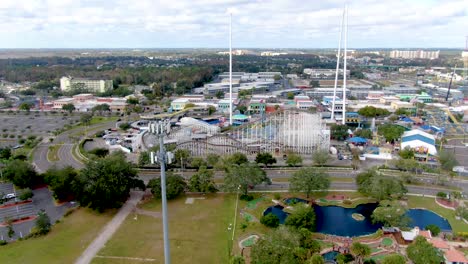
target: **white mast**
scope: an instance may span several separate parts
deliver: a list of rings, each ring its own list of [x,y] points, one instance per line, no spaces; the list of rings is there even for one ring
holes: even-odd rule
[[[348,21],[348,16],[347,5],[345,5],[345,12],[344,39],[344,68],[343,73],[344,71],[343,86],[343,107],[342,124],[345,125],[346,107],[346,92],[347,72],[347,41]]]
[[[334,120],[335,105],[335,101],[337,86],[338,77],[339,73],[340,58],[341,52],[341,44],[342,40],[343,24],[345,13],[345,11],[343,11],[343,13],[340,27],[339,46],[338,45],[337,60],[336,69],[334,87],[333,94],[332,103],[331,120]]]
[[[229,37],[229,94],[230,92],[229,99],[229,124],[231,125],[233,124],[232,119],[232,112],[233,114],[232,107],[232,13],[230,13],[230,18]]]

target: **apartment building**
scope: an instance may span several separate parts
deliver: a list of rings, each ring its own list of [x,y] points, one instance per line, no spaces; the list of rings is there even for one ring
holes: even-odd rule
[[[77,78],[69,77],[65,76],[60,79],[60,87],[62,91],[68,91],[72,89],[80,89],[96,93],[102,93],[109,89],[112,89],[113,85],[113,81],[111,80],[99,80],[95,79]]]
[[[413,50],[394,50],[390,52],[390,58],[394,58],[415,59],[438,59],[439,57],[439,52],[441,51],[433,51]]]

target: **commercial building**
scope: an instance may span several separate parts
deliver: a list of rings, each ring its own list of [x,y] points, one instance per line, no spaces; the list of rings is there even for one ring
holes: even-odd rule
[[[60,79],[60,86],[62,91],[68,91],[72,89],[83,89],[81,90],[97,93],[102,93],[109,89],[112,89],[113,85],[113,81],[111,80],[99,80],[82,78],[78,78],[68,77],[65,76]]]
[[[334,69],[319,69],[305,68],[303,71],[304,74],[309,75],[310,75],[310,78],[319,79],[325,79],[334,78],[335,76],[336,70]],[[339,76],[343,76],[343,70],[341,69],[340,68],[338,72]],[[347,69],[346,74],[349,78],[350,74],[350,70],[348,70]]]
[[[433,51],[413,50],[394,50],[389,53],[390,58],[395,58],[414,59],[438,59],[440,51]]]
[[[426,159],[427,156],[430,155],[434,156],[437,155],[437,150],[435,146],[435,137],[432,135],[423,131],[416,129],[404,132],[401,139],[401,149],[405,149],[407,147],[415,151],[415,158],[419,158]]]
[[[333,94],[334,88],[314,88],[314,89],[306,91],[305,90],[305,94],[311,98],[315,99],[319,101],[323,101],[321,100],[326,96],[333,96]],[[336,90],[336,96],[342,98],[343,92],[342,93],[343,89],[341,88]],[[346,97],[349,97],[350,95],[350,90],[348,89],[346,89],[345,94],[346,92]]]
[[[248,113],[252,114],[256,114],[264,112],[266,108],[266,103],[265,99],[251,99],[247,109]]]

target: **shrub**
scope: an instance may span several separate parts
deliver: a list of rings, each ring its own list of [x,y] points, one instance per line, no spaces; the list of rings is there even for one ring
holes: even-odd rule
[[[104,157],[108,155],[109,154],[109,150],[104,148],[97,148],[90,150],[89,153],[95,155],[99,157]]]
[[[246,201],[250,201],[254,199],[255,198],[251,195],[245,194],[243,194],[239,196],[240,200]]]
[[[276,200],[280,200],[281,199],[281,195],[279,193],[275,193],[274,195],[274,199]]]
[[[33,197],[33,191],[32,193],[31,189],[27,189],[18,197],[22,200],[27,200]]]
[[[441,231],[439,227],[437,225],[431,224],[425,227],[426,230],[430,230],[432,235],[435,236],[437,236],[440,232]]]
[[[447,198],[447,194],[444,192],[439,192],[435,195],[440,198],[445,198],[443,199]]]
[[[343,199],[343,204],[347,205],[351,205],[352,203],[352,201],[348,199],[344,200]]]
[[[279,226],[279,218],[275,215],[271,213],[268,214],[263,216],[262,216],[260,220],[261,223],[266,226],[269,227],[275,228]]]
[[[0,240],[0,246],[6,245],[7,243],[8,242],[4,240]]]

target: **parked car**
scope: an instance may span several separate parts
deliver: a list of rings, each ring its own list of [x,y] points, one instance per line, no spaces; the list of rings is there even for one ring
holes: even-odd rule
[[[3,196],[3,199],[7,199],[6,200],[15,198],[16,196],[16,194],[14,193],[9,193],[11,194],[7,194]]]

